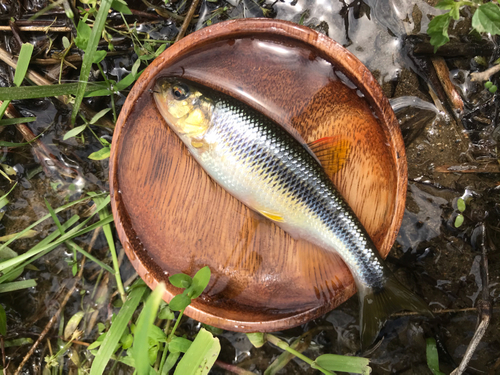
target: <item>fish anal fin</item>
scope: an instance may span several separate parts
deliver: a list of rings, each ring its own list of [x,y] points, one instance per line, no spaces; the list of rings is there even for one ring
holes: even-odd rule
[[[271,220],[277,222],[282,223],[286,222],[285,221],[283,217],[280,213],[271,211],[266,209],[257,208],[256,210],[262,215]]]
[[[366,349],[373,344],[384,324],[391,314],[404,310],[408,310],[418,312],[429,317],[433,317],[426,302],[401,284],[391,275],[385,284],[382,290],[374,291],[370,289],[364,290],[360,290],[361,314],[360,329],[362,349]]]
[[[339,136],[333,137],[325,137],[309,143],[308,146],[317,158],[325,170],[328,175],[334,174],[343,168],[348,159],[351,146],[351,142],[346,138]]]

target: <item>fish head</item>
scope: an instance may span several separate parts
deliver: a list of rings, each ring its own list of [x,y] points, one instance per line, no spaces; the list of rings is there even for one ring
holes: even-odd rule
[[[214,103],[188,81],[177,78],[167,77],[162,77],[155,83],[154,96],[157,107],[169,126],[182,138],[199,138],[203,136],[210,126]]]

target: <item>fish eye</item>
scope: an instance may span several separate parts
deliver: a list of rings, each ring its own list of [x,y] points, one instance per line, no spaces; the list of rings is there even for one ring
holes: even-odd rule
[[[172,91],[173,95],[176,100],[182,100],[187,98],[190,94],[189,89],[186,85],[182,84],[179,84],[172,87]]]

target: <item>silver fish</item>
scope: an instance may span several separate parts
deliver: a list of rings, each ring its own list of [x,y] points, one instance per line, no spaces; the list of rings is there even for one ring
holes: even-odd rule
[[[247,206],[270,219],[295,238],[304,239],[326,250],[338,253],[348,266],[355,280],[361,304],[360,324],[362,346],[366,348],[373,343],[388,316],[394,312],[406,309],[429,313],[426,303],[399,283],[384,264],[366,231],[332,183],[324,168],[308,147],[302,144],[275,122],[248,106],[220,92],[177,78],[160,78],[156,84],[154,96],[157,106],[167,123],[184,143],[192,155],[210,176],[227,191]],[[347,154],[349,145],[334,138],[321,139],[318,144],[333,165],[340,164],[338,160],[334,163],[335,153]]]

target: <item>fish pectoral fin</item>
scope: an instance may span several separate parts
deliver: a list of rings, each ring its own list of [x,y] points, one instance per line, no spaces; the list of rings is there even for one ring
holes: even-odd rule
[[[401,310],[408,310],[418,312],[432,318],[433,314],[430,311],[426,302],[420,297],[413,293],[401,284],[390,274],[382,290],[376,291],[370,289],[358,288],[360,300],[361,314],[360,329],[362,349],[365,350],[374,342],[384,324],[390,315]]]
[[[283,217],[280,213],[271,211],[266,209],[256,208],[256,211],[260,213],[260,214],[273,221],[281,223],[285,222],[284,218]]]
[[[308,144],[308,146],[317,158],[325,170],[328,175],[332,175],[342,169],[347,161],[349,156],[351,146],[351,142],[347,139],[339,136],[333,137],[325,137]]]

